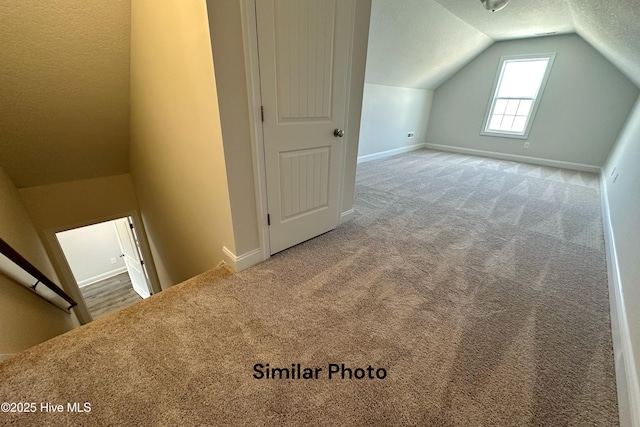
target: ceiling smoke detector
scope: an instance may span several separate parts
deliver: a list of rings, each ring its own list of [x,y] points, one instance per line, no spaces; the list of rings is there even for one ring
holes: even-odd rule
[[[480,0],[484,7],[488,10],[492,12],[494,12],[502,9],[506,6],[509,1],[510,0]]]

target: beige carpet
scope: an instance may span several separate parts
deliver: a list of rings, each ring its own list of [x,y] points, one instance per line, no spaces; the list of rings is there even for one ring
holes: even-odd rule
[[[117,313],[52,340],[0,365],[0,402],[90,403],[91,413],[0,414],[0,423],[26,425],[415,425],[439,426],[584,425],[608,426],[618,424],[605,265],[597,175],[442,153],[427,150],[359,165],[355,220],[329,233],[274,256],[267,262],[234,276],[223,270],[207,273]],[[319,367],[318,379],[255,379],[255,363],[276,367]],[[387,372],[384,379],[341,379],[340,372],[329,379],[329,364],[364,369],[353,374],[374,374],[381,367]]]

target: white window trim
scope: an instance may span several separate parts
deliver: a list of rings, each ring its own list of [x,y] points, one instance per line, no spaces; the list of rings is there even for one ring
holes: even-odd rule
[[[528,139],[531,128],[545,88],[555,59],[556,53],[544,53],[540,54],[510,55],[501,57],[483,122],[482,128],[480,134],[487,136],[495,136],[507,138]],[[524,132],[520,132],[488,130],[489,125],[493,110],[494,102],[496,98],[497,90],[501,81],[505,61],[516,60],[538,59],[541,58],[548,58],[548,64],[543,78],[531,109],[525,128]]]

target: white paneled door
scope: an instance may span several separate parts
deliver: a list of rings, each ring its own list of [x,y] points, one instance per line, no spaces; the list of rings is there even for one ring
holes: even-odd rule
[[[345,138],[343,138],[347,116],[350,41],[352,37],[354,0],[257,0],[256,7],[262,103],[264,111],[263,128],[268,205],[270,221],[270,248],[272,254],[333,229],[339,224]]]
[[[114,221],[118,238],[122,251],[121,257],[124,261],[131,280],[132,286],[135,292],[143,298],[149,298],[150,292],[146,275],[140,254],[137,240],[133,230],[132,223],[129,218],[121,218]]]

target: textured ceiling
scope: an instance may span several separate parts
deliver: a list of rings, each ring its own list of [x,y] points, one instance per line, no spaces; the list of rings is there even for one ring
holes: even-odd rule
[[[0,164],[18,187],[23,187],[124,173],[128,170],[129,120],[130,0],[75,0],[53,1],[31,0],[1,0],[0,8]]]
[[[528,37],[537,34],[542,34],[551,32],[564,33],[570,33],[575,31],[571,13],[567,4],[560,0],[513,0],[503,9],[497,12],[490,12],[484,9],[479,0],[435,0],[440,4],[466,22],[495,40],[501,40]]]
[[[367,65],[366,83],[395,86],[434,89],[495,41],[539,36],[551,33],[559,34],[576,32],[607,58],[640,87],[640,0],[618,0],[614,1],[590,0],[512,0],[502,11],[490,12],[484,9],[479,0],[373,0],[371,27]]]
[[[640,88],[640,0],[621,0],[609,1],[587,0],[568,0],[576,28],[576,32],[611,62],[615,65],[631,80]]]
[[[373,0],[372,6],[365,82],[393,86],[424,88],[434,88],[492,43],[489,37],[451,13],[433,0]],[[482,9],[479,0],[477,5]]]
[[[53,1],[31,0],[1,0],[0,5],[0,164],[18,187],[24,187],[124,173],[128,171],[129,115],[130,0],[75,0]],[[640,0],[512,0],[505,9],[494,13],[486,11],[477,0],[373,0],[366,78],[366,83],[434,89],[496,40],[529,37],[551,32],[562,33],[577,32],[640,87]]]

